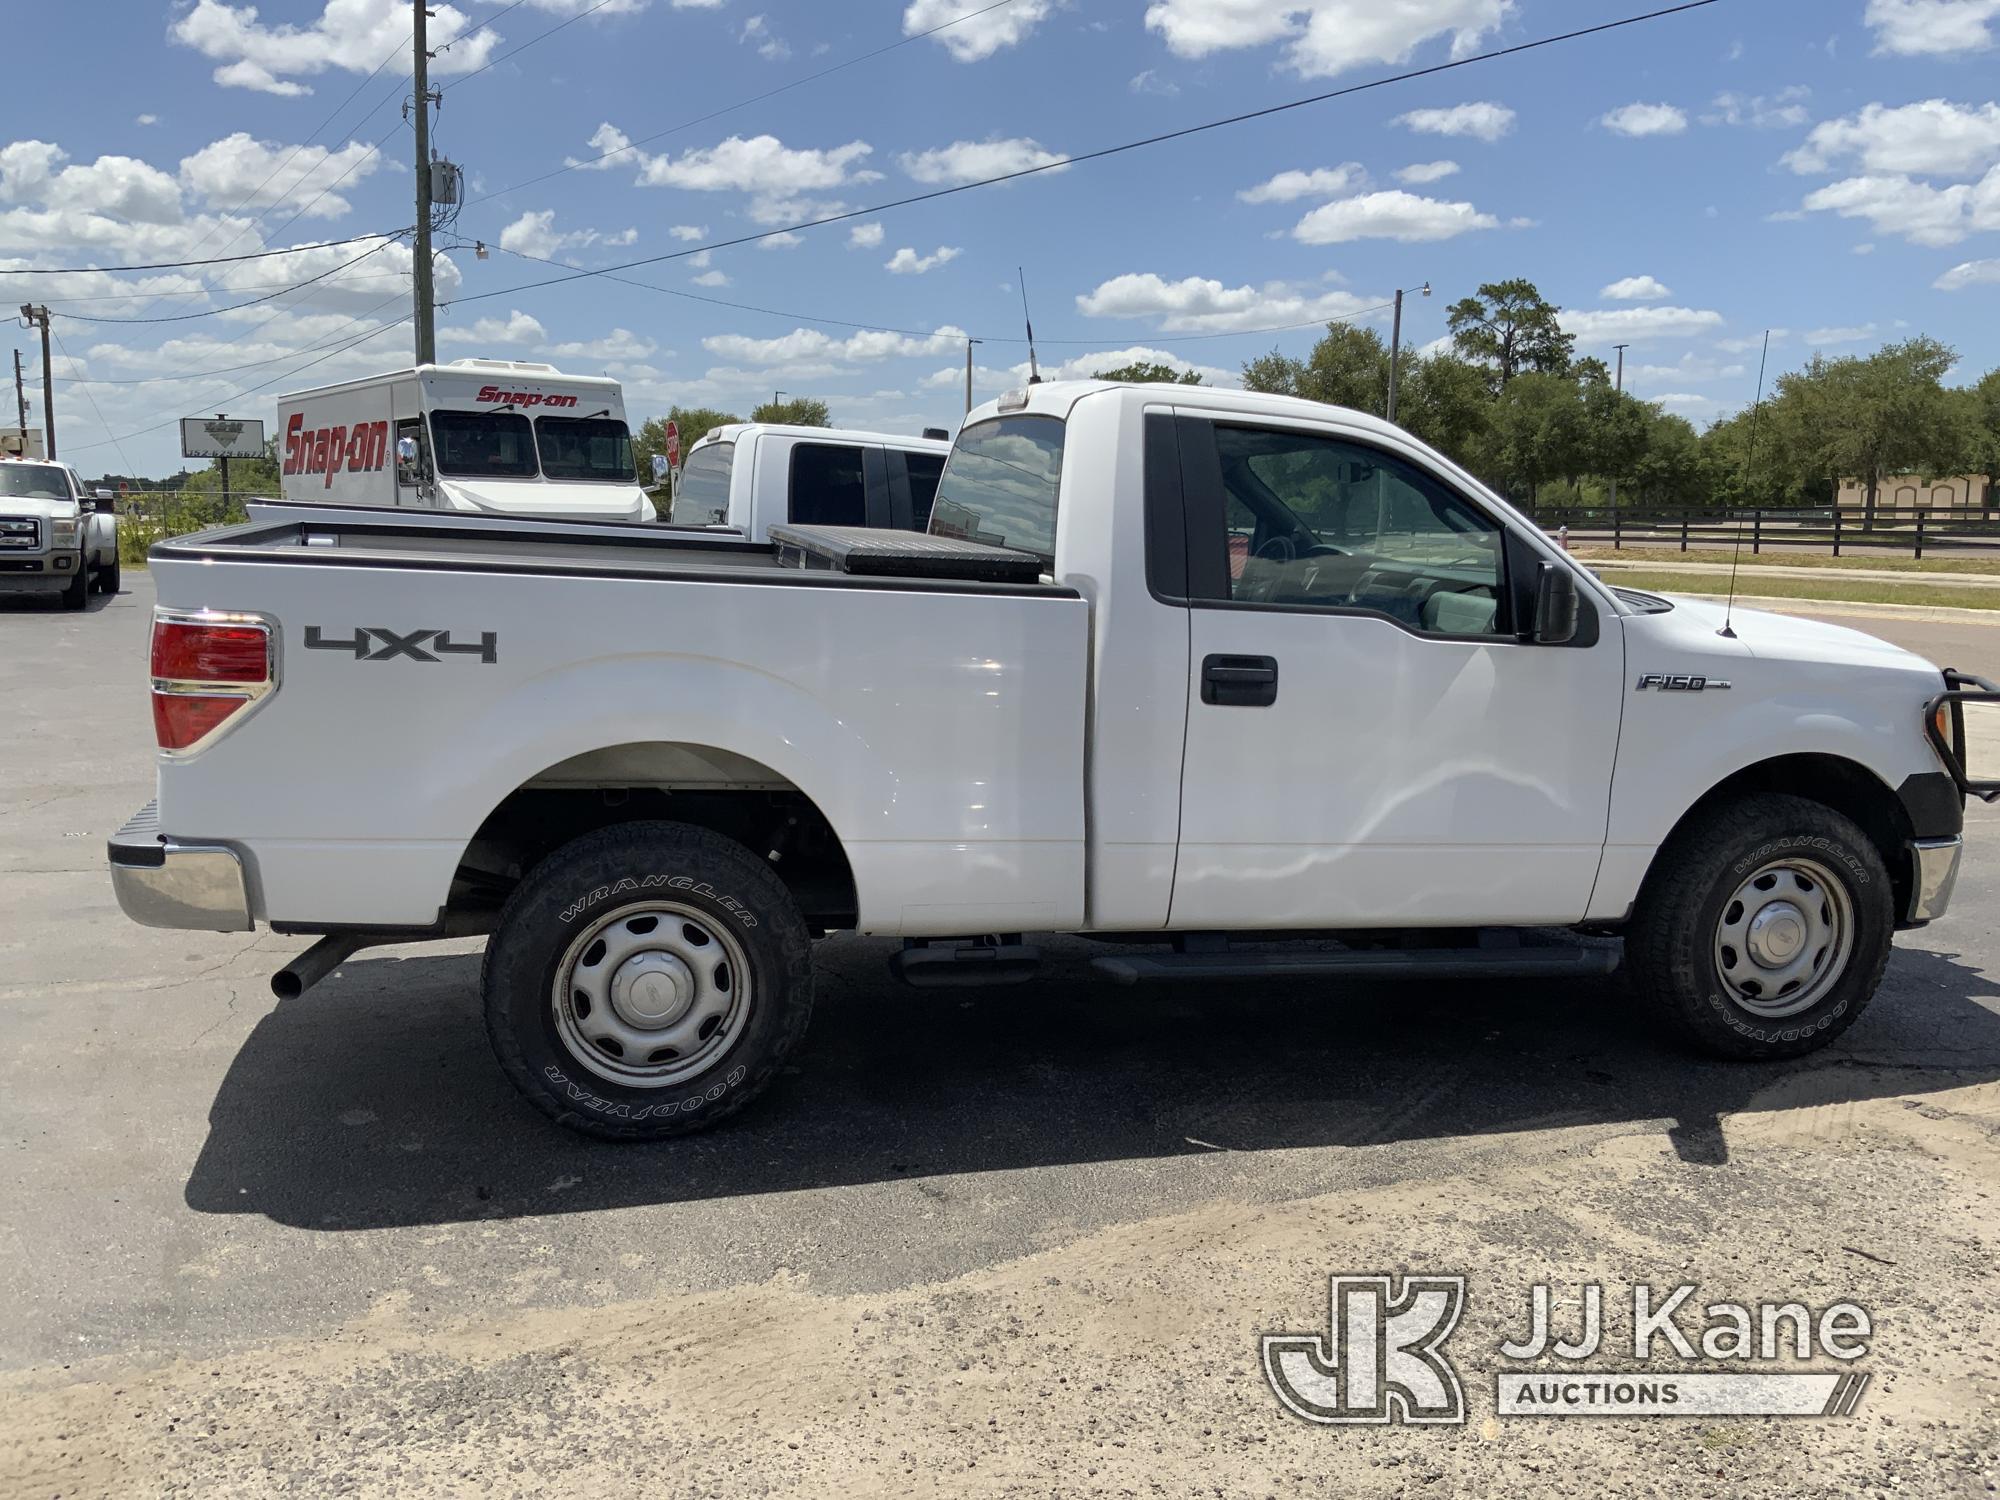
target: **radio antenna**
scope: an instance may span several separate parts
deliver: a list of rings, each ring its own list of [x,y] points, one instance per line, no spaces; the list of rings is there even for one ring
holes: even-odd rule
[[[1030,370],[1029,385],[1041,383],[1037,361],[1027,295],[1025,288],[1025,277],[1021,267],[1017,267],[1017,278],[1021,294],[1030,362]]]
[[[1751,418],[1746,445],[1744,476],[1747,490],[1751,467],[1753,463],[1769,347],[1770,333],[1768,328],[1764,336],[1756,399]],[[1725,622],[1717,634],[1732,639],[1736,638],[1732,627],[1733,605],[1736,590],[1742,537],[1740,518],[1736,530],[1729,589],[1725,610]]]

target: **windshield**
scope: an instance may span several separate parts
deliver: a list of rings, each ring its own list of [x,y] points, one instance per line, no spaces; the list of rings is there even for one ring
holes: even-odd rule
[[[54,465],[16,462],[0,463],[0,497],[30,498],[68,501],[72,496],[64,471]]]
[[[695,447],[689,454],[681,471],[672,511],[672,523],[682,525],[711,525],[727,523],[734,444],[728,440]]]
[[[932,535],[960,538],[1034,553],[1053,567],[1058,490],[1065,431],[1061,418],[1023,414],[982,422],[963,431],[949,454],[938,487],[928,529]]]
[[[529,418],[513,412],[432,411],[431,420],[437,472],[443,475],[467,477],[535,478],[538,472]]]
[[[616,419],[539,416],[535,424],[542,471],[547,479],[636,482],[630,435],[625,422]]]

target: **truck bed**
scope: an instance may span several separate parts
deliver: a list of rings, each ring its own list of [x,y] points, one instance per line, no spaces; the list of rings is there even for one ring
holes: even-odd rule
[[[808,568],[780,556],[780,547],[705,530],[632,523],[493,518],[450,513],[413,513],[354,507],[306,507],[303,515],[273,519],[280,508],[259,503],[265,515],[246,523],[155,543],[149,555],[160,561],[234,562],[400,569],[735,582],[812,587],[852,587],[1077,597],[1068,586],[990,578],[992,548],[940,538],[901,538],[930,544],[921,552],[910,551],[905,572],[878,558],[866,571]],[[964,552],[963,576],[953,576],[949,561],[955,548]],[[787,528],[799,533],[839,528]]]

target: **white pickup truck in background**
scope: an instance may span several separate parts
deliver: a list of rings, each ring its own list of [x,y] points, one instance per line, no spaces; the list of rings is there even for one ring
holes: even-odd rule
[[[1552,939],[1546,928],[1619,935],[1636,990],[1680,1036],[1726,1058],[1786,1058],[1822,1045],[1854,1023],[1878,987],[1894,931],[1943,914],[1958,870],[1965,795],[2000,790],[1966,776],[1960,712],[1995,692],[1861,633],[1786,617],[1614,589],[1587,573],[1488,488],[1396,427],[1341,408],[1241,391],[1085,382],[1037,385],[973,412],[945,464],[929,535],[778,525],[771,545],[669,529],[300,515],[164,542],[152,549],[158,798],[110,842],[110,869],[124,910],[150,925],[324,935],[273,983],[293,996],[364,944],[483,931],[486,1022],[503,1068],[535,1106],[567,1126],[614,1139],[671,1134],[723,1118],[769,1084],[803,1032],[813,999],[812,940],[835,929],[905,938],[896,970],[915,983],[1032,979],[1035,931],[1110,939],[1096,966],[1119,982],[1285,976],[1546,976],[1608,972],[1618,947]]]
[[[676,525],[726,527],[757,543],[767,540],[769,525],[787,523],[925,530],[949,445],[941,428],[918,438],[859,431],[741,422],[714,428],[690,447],[684,459],[670,519]]]
[[[611,378],[566,375],[547,363],[471,358],[440,365],[420,365],[281,396],[276,403],[282,498],[286,501],[472,513],[652,522],[656,511],[637,480],[620,384]]]
[[[90,592],[117,594],[121,579],[115,497],[110,489],[86,487],[81,475],[67,463],[0,457],[0,593],[59,593],[65,609],[83,610]]]

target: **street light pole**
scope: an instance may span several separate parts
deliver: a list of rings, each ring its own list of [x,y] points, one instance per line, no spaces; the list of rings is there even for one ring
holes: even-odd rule
[[[1398,288],[1394,293],[1392,327],[1392,339],[1385,418],[1393,424],[1396,420],[1402,311],[1405,289]],[[1427,280],[1418,290],[1428,299],[1432,291]]]
[[[966,342],[965,395],[965,411],[968,416],[974,404],[973,391],[974,361],[973,346],[982,340],[968,338]]]
[[[1617,356],[1615,383],[1615,391],[1622,396],[1622,378],[1624,358],[1624,352],[1630,345],[1622,343],[1614,346]],[[1617,477],[1615,473],[1610,477],[1609,500],[1611,508],[1615,511],[1617,504]]]

